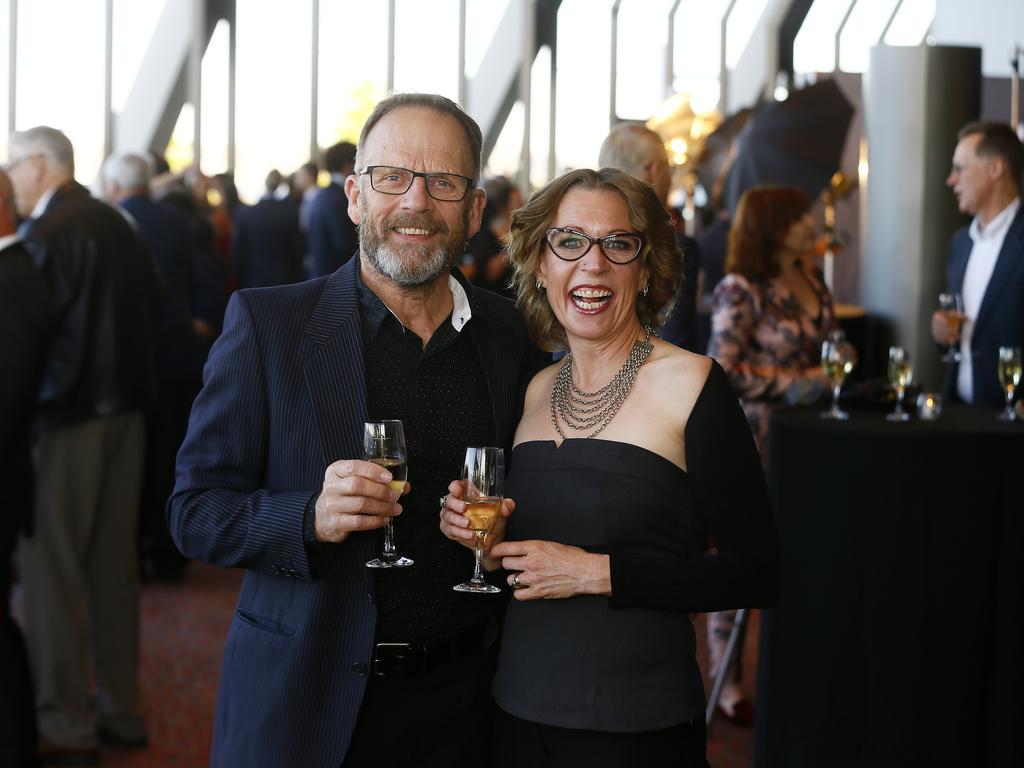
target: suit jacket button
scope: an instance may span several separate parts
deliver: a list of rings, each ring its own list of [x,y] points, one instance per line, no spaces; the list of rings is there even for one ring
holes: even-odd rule
[[[368,668],[366,664],[359,662],[353,664],[352,668],[355,673],[360,676],[364,676],[368,673]]]

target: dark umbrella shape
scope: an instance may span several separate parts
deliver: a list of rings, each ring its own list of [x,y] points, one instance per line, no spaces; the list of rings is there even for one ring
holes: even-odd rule
[[[825,80],[792,93],[786,101],[766,103],[757,110],[739,138],[739,149],[726,182],[726,199],[730,211],[734,211],[743,192],[756,185],[771,184],[794,186],[803,189],[813,201],[837,171],[854,109],[833,80]]]
[[[728,172],[735,157],[735,144],[740,133],[755,111],[753,107],[745,107],[725,119],[712,133],[707,136],[695,165],[695,169],[699,182],[710,195],[717,185],[723,184],[725,176]]]

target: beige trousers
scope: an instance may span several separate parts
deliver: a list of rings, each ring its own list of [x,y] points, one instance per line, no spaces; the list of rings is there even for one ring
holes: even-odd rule
[[[72,747],[95,746],[98,718],[122,719],[138,713],[137,689],[139,616],[139,585],[136,531],[144,447],[144,423],[142,413],[127,413],[97,419],[40,434],[34,447],[36,477],[34,534],[20,543],[20,569],[24,590],[26,637],[33,669],[40,736],[52,743]],[[96,680],[95,700],[90,682]]]

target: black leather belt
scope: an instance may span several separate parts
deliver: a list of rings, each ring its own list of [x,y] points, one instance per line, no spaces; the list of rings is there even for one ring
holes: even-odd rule
[[[410,679],[443,666],[461,661],[474,655],[483,650],[490,621],[485,619],[461,631],[452,637],[412,643],[402,642],[384,642],[375,644],[371,666],[372,674],[377,677],[387,678]]]

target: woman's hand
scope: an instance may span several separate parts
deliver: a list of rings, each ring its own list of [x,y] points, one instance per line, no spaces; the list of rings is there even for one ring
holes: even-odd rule
[[[473,550],[475,546],[475,535],[465,514],[466,504],[462,500],[465,493],[465,481],[453,481],[449,487],[449,493],[444,497],[440,512],[440,530],[444,536]],[[500,566],[499,559],[490,554],[491,548],[504,539],[507,518],[511,515],[515,508],[515,503],[512,499],[504,498],[498,516],[484,540],[482,563],[485,570],[492,571]]]
[[[501,558],[502,567],[515,573],[509,577],[509,584],[514,588],[513,597],[518,600],[566,598],[581,594],[611,595],[609,556],[589,553],[580,548],[547,541],[527,540],[501,543],[491,548],[490,557]]]

